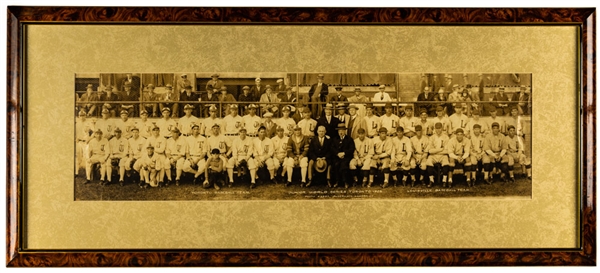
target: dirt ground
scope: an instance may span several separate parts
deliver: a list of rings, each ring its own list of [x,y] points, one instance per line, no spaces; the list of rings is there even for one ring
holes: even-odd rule
[[[382,188],[381,183],[375,182],[370,188],[358,186],[345,189],[342,185],[335,188],[328,188],[325,181],[314,181],[310,188],[302,188],[297,182],[287,187],[281,183],[275,184],[270,182],[264,183],[258,181],[256,188],[250,189],[249,181],[236,181],[231,188],[223,186],[219,191],[212,188],[206,189],[199,185],[193,185],[190,177],[184,177],[180,186],[172,184],[167,187],[153,188],[140,188],[137,184],[127,183],[122,186],[115,182],[119,179],[113,178],[113,183],[102,187],[97,179],[85,185],[85,176],[81,173],[75,180],[75,200],[110,200],[114,201],[139,200],[258,200],[297,200],[320,199],[402,199],[425,198],[478,198],[482,197],[503,198],[509,197],[524,198],[530,198],[532,190],[532,181],[517,174],[516,183],[507,183],[496,181],[490,185],[481,182],[472,187],[468,187],[461,175],[455,176],[453,188],[443,188],[439,183],[430,188],[419,184],[411,188],[410,183],[405,187],[400,184],[395,187],[391,182],[390,187]]]

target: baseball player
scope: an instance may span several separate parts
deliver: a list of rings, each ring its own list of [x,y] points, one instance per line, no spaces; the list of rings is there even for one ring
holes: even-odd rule
[[[159,187],[161,182],[160,181],[162,174],[163,176],[162,166],[162,162],[164,162],[164,158],[155,153],[155,149],[153,145],[146,145],[146,152],[134,165],[134,169],[139,170],[140,172],[140,181],[141,187],[145,188],[149,185],[152,187]]]
[[[129,112],[126,110],[121,110],[120,113],[120,119],[115,121],[115,127],[120,128],[122,131],[122,137],[126,139],[129,139],[132,135],[131,130],[135,125],[134,121],[129,119]]]
[[[240,166],[245,165],[250,170],[252,179],[251,184],[251,188],[254,188],[255,183],[255,179],[252,175],[252,170],[256,170],[256,166],[254,160],[252,159],[253,145],[252,139],[247,137],[245,128],[241,128],[239,131],[239,136],[234,139],[232,143],[231,150],[231,158],[229,158],[228,162],[226,167],[229,179],[229,188],[233,185],[234,181],[233,176],[233,171],[234,167],[238,168],[238,177],[241,176]]]
[[[243,118],[238,115],[238,104],[230,104],[229,108],[230,113],[223,119],[221,127],[224,129],[224,135],[229,138],[232,142],[238,138],[240,129],[244,127]]]
[[[205,118],[203,122],[205,127],[203,128],[199,128],[201,129],[200,133],[208,138],[210,138],[213,134],[213,128],[216,123],[220,127],[222,120],[217,117],[217,111],[218,111],[216,106],[211,104],[208,108],[209,117]]]
[[[114,131],[115,135],[109,142],[109,146],[111,152],[107,162],[107,184],[110,184],[112,181],[112,168],[114,167],[118,168],[119,174],[119,182],[120,186],[124,186],[124,181],[125,167],[127,159],[129,152],[129,144],[128,140],[122,137],[122,131],[118,126]]]
[[[482,125],[478,124],[474,124],[472,128],[472,135],[470,139],[471,141],[470,157],[471,163],[470,169],[471,173],[472,184],[467,183],[470,187],[475,185],[477,181],[477,173],[479,165],[483,163],[483,158],[485,151],[483,150],[485,138],[481,132]],[[488,175],[489,174],[485,173],[484,180],[488,180]],[[479,110],[475,108],[474,112]]]
[[[435,124],[439,123],[442,124],[442,133],[447,135],[450,136],[451,134],[451,125],[449,120],[448,117],[446,117],[444,109],[442,106],[437,106],[436,109],[436,114],[437,116],[433,118],[432,123]]]
[[[451,188],[453,183],[453,176],[454,170],[462,169],[466,177],[466,181],[468,186],[471,184],[470,177],[467,172],[470,170],[471,166],[470,153],[471,143],[469,139],[465,137],[463,128],[457,128],[454,133],[455,137],[449,140],[447,148],[449,160],[449,165],[450,169],[448,175],[448,187]],[[461,104],[457,104],[458,107]],[[460,109],[459,107],[454,109]]]
[[[171,169],[174,167],[176,171],[176,175],[175,182],[176,186],[180,186],[180,180],[185,160],[186,153],[188,148],[186,138],[180,137],[181,133],[177,127],[174,127],[171,131],[171,138],[167,139],[165,152],[166,156],[166,160],[164,164],[164,168],[167,178],[166,186],[168,186],[172,181]]]
[[[366,115],[364,118],[366,122],[367,126],[367,130],[366,131],[367,137],[372,138],[379,135],[378,131],[381,126],[381,120],[379,116],[374,115],[374,107],[372,103],[367,103],[366,106]]]
[[[434,126],[432,122],[428,120],[428,113],[426,109],[422,109],[419,115],[420,119],[419,120],[416,124],[420,125],[422,129],[422,133],[427,136],[431,136],[433,133]]]
[[[304,114],[303,119],[299,121],[297,125],[301,128],[302,135],[307,136],[305,137],[312,138],[315,134],[315,130],[317,126],[317,122],[316,120],[311,118],[311,112],[309,107],[308,107],[304,109]]]
[[[277,179],[281,182],[286,175],[287,169],[283,166],[287,155],[287,145],[290,138],[284,134],[284,130],[281,126],[276,129],[276,134],[271,140],[273,144],[274,149],[273,162],[275,174],[276,179]],[[281,169],[281,171],[278,170]]]
[[[171,117],[171,111],[168,107],[164,107],[162,111],[163,118],[157,121],[156,125],[160,128],[161,136],[165,138],[170,138],[171,136],[171,132],[173,128],[177,128],[177,123]],[[159,147],[155,147],[156,150]]]
[[[256,110],[257,108],[255,104],[251,104],[247,107],[248,111],[248,114],[243,117],[243,120],[244,126],[247,130],[247,132],[248,136],[252,137],[256,137],[258,129],[261,125],[261,121],[260,117],[256,115]]]
[[[272,158],[274,154],[275,147],[271,139],[266,136],[266,128],[262,125],[258,130],[258,137],[253,139],[253,149],[252,149],[254,161],[256,165],[255,169],[250,169],[251,180],[254,181],[256,174],[256,170],[259,168],[266,167],[270,175],[270,182],[274,183],[275,173],[275,166]],[[256,183],[252,182],[251,188],[253,188]]]
[[[129,145],[129,153],[124,165],[127,176],[130,177],[132,168],[138,160],[142,157],[143,153],[144,143],[145,145],[146,139],[140,136],[139,128],[131,127],[132,137],[128,139]],[[139,168],[135,170],[139,173]],[[143,187],[143,184],[138,185]]]
[[[429,138],[430,140],[428,147],[427,169],[429,176],[429,180],[428,188],[432,187],[433,183],[435,182],[434,177],[436,169],[440,169],[441,166],[442,174],[442,183],[444,187],[447,181],[447,176],[449,169],[449,163],[447,149],[447,145],[449,141],[449,138],[447,134],[443,132],[444,125],[440,122],[436,122],[434,126],[434,134]],[[438,113],[439,116],[439,110]]]
[[[91,121],[86,119],[86,113],[84,110],[80,110],[79,117],[76,121],[76,150],[75,173],[76,178],[79,174],[79,170],[82,166],[86,159],[85,155],[87,150],[87,145],[89,141],[93,138],[94,125]]]
[[[507,141],[505,140],[505,136],[500,133],[500,126],[497,122],[493,122],[491,128],[492,133],[487,135],[484,142],[484,149],[485,153],[483,157],[485,176],[489,178],[485,181],[489,184],[491,184],[493,178],[491,173],[494,166],[502,171],[501,178],[503,181],[508,171],[508,156],[506,156],[508,145]]]
[[[373,145],[373,140],[366,137],[366,131],[363,127],[358,130],[358,137],[354,139],[355,145],[355,150],[353,159],[350,162],[349,167],[353,175],[354,179],[354,183],[353,187],[357,186],[359,179],[359,173],[357,170],[359,167],[362,179],[362,187],[366,187],[369,175],[369,171],[371,167],[371,161],[374,154]]]
[[[140,131],[140,136],[144,138],[147,138],[151,136],[152,132],[152,128],[153,128],[155,123],[152,122],[148,120],[148,113],[145,109],[140,112],[140,117],[141,119],[135,122],[135,127],[137,127]]]
[[[464,129],[466,137],[471,138],[473,135],[474,127],[475,125],[479,125],[480,130],[480,134],[485,135],[490,131],[488,123],[483,119],[480,118],[481,112],[479,109],[474,109],[472,112],[472,116],[471,120],[467,123],[467,125]]]
[[[204,171],[205,176],[205,180],[203,183],[203,188],[209,188],[211,184],[213,185],[216,190],[220,190],[220,187],[217,185],[220,183],[224,186],[223,174],[225,167],[225,162],[221,154],[221,150],[217,148],[211,149],[211,155],[207,161],[206,167]]]
[[[506,130],[505,131],[506,126],[505,121],[502,117],[498,117],[497,114],[497,110],[495,106],[490,106],[489,111],[490,115],[491,116],[487,117],[487,124],[497,123],[499,127],[499,131],[501,134],[505,134]],[[485,135],[489,135],[489,132],[488,134]]]
[[[407,179],[408,175],[410,174],[412,183],[414,184],[415,179],[413,170],[416,168],[416,163],[412,155],[413,153],[412,144],[409,138],[404,136],[404,128],[399,125],[396,129],[396,137],[392,139],[393,146],[393,150],[391,158],[390,169],[392,173],[392,178],[394,181],[394,186],[396,186],[399,179],[397,178],[401,177],[402,185],[406,187]]]
[[[522,166],[525,166],[527,174],[527,178],[531,180],[531,164],[526,157],[524,152],[524,148],[525,148],[523,139],[519,136],[517,134],[515,127],[511,125],[508,125],[508,135],[506,136],[507,146],[508,164],[509,170],[509,174],[511,182],[515,182],[514,175],[514,162],[518,163]]]
[[[301,185],[304,185],[306,182],[306,178],[308,170],[308,159],[307,155],[309,149],[310,141],[309,137],[303,135],[300,127],[296,126],[294,129],[294,134],[289,138],[287,148],[287,157],[285,161],[284,165],[287,169],[287,180],[286,187],[291,185],[293,172],[294,167],[299,166],[301,169]]]
[[[94,164],[100,164],[100,185],[104,186],[105,182],[106,166],[107,160],[110,155],[110,149],[108,141],[106,138],[103,138],[103,133],[101,129],[97,129],[94,133],[94,138],[89,141],[88,148],[88,154],[86,162],[86,175],[87,179],[85,183],[86,184],[90,183],[91,178],[92,166]]]
[[[201,126],[202,128],[203,124],[201,120],[193,115],[192,116],[193,109],[194,111],[194,106],[190,104],[188,104],[184,106],[184,111],[185,115],[178,120],[177,124],[180,131],[183,137],[187,137],[192,135],[192,126],[197,125]]]
[[[422,185],[426,185],[424,181],[426,176],[427,162],[429,142],[429,137],[424,134],[422,125],[415,125],[415,136],[411,138],[412,148],[413,146],[413,157],[415,161],[415,165],[419,168],[414,168],[413,175],[417,178],[413,180],[411,184],[412,188],[420,180]]]
[[[508,133],[508,127],[512,126],[513,127],[514,127],[516,132],[516,136],[521,137],[523,136],[523,122],[522,118],[519,114],[519,109],[515,106],[511,109],[510,116],[505,118],[505,123],[507,130],[507,135]]]
[[[198,182],[198,178],[203,174],[206,166],[207,146],[207,141],[205,137],[200,134],[200,125],[194,124],[192,127],[192,135],[187,137],[187,145],[188,149],[186,155],[186,159],[183,166],[183,171],[187,173],[194,173],[194,185]]]
[[[152,146],[153,148],[153,157],[158,159],[161,162],[155,163],[151,163],[159,166],[154,168],[154,170],[158,171],[158,176],[156,176],[157,180],[157,186],[162,186],[164,179],[164,171],[163,164],[166,159],[165,153],[166,147],[166,139],[161,135],[160,131],[160,127],[154,126],[152,129],[152,135],[147,138],[146,142],[145,147]],[[146,182],[150,182],[147,179]],[[134,167],[135,170],[135,164]]]
[[[382,185],[383,188],[387,187],[389,183],[391,155],[393,151],[393,143],[391,139],[387,138],[388,132],[386,127],[381,127],[379,130],[379,137],[373,139],[374,152],[372,157],[371,164],[368,187],[370,187],[374,181],[374,177],[378,169],[384,173],[384,181]]]
[[[95,125],[95,128],[101,130],[103,134],[101,135],[108,140],[112,138],[113,136],[113,131],[115,127],[114,120],[110,119],[110,114],[109,110],[105,109],[103,110],[102,111],[102,118],[96,121]]]
[[[287,136],[291,135],[292,131],[293,133],[293,129],[296,125],[296,122],[289,116],[291,111],[291,107],[289,106],[285,106],[282,110],[282,117],[276,122],[278,126],[282,127],[284,130],[284,134]]]
[[[392,103],[386,103],[385,106],[385,114],[380,117],[381,121],[381,127],[387,129],[388,134],[393,135],[396,131],[396,129],[399,125],[399,118],[397,115],[393,114],[393,108],[391,104]]]
[[[463,114],[463,106],[461,103],[457,103],[454,107],[454,109],[455,113],[453,114],[448,118],[450,122],[450,132],[455,133],[455,131],[459,128],[463,130],[463,134],[464,136],[464,131],[470,119],[466,116],[468,115]]]
[[[413,107],[412,105],[408,105],[404,108],[405,116],[401,117],[398,125],[404,128],[404,136],[410,138],[414,136],[415,134],[415,126],[420,123],[419,122],[419,118],[415,117],[414,114]]]
[[[220,154],[224,163],[226,169],[226,164],[230,155],[231,155],[232,151],[231,152],[232,142],[227,137],[223,136],[220,132],[220,124],[216,123],[212,125],[211,132],[211,136],[207,138],[208,150],[212,151],[214,149],[219,149]]]

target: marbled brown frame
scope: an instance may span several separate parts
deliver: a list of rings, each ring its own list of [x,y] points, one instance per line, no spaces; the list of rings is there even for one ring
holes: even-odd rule
[[[7,267],[59,266],[257,266],[425,266],[430,265],[459,266],[475,265],[486,266],[511,265],[596,265],[596,198],[595,193],[596,139],[596,79],[595,24],[596,10],[592,8],[334,8],[199,8],[89,7],[8,7],[7,94]],[[41,251],[25,250],[21,247],[23,228],[21,216],[23,211],[23,135],[21,129],[23,125],[22,49],[23,39],[23,23],[64,22],[95,23],[109,22],[132,23],[231,23],[318,24],[339,23],[362,24],[376,23],[397,24],[484,24],[523,25],[571,24],[580,28],[581,96],[581,153],[580,209],[581,229],[579,233],[581,247],[576,249],[530,249],[507,250],[483,249],[403,250],[399,249],[351,250],[333,249],[283,250],[279,249],[233,250],[118,250],[103,249],[91,251]]]

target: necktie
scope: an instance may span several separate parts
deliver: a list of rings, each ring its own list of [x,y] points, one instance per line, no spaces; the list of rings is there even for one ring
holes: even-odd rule
[[[381,100],[385,99],[384,98],[384,94],[382,93],[380,97]]]
[[[323,138],[320,138],[320,145],[323,146]]]

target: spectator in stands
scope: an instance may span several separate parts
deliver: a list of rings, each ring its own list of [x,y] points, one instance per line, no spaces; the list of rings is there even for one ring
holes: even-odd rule
[[[437,106],[439,106],[443,107],[444,111],[444,114],[447,115],[448,111],[447,113],[448,104],[446,103],[447,99],[446,95],[445,94],[443,86],[438,92],[438,93],[434,98],[435,103],[436,107],[436,113],[437,111]]]
[[[452,87],[451,92],[448,96],[447,101],[451,103],[448,108],[448,115],[450,115],[454,114],[454,108],[456,107],[457,103],[461,101],[461,95],[459,92],[459,88],[458,84],[454,84]]]
[[[292,88],[293,87],[288,86],[285,91],[285,93],[280,93],[279,96],[279,100],[282,102],[293,103],[297,102],[297,97],[296,95],[297,91]]]
[[[520,115],[524,115],[528,114],[528,110],[530,109],[529,102],[529,96],[526,92],[527,88],[525,85],[521,85],[520,88],[520,92],[516,93],[513,94],[512,101],[514,101],[516,106],[518,110],[518,114]]]
[[[135,105],[131,102],[137,101],[135,102],[139,101],[139,97],[140,97],[138,92],[132,89],[132,84],[129,82],[125,82],[124,85],[124,90],[121,94],[121,101],[124,101],[125,103],[120,105],[120,111],[124,110],[128,111],[128,113],[129,117],[136,116],[138,116]]]
[[[192,83],[188,78],[187,74],[182,74],[181,76],[180,74],[180,79],[177,80],[175,88],[174,94],[176,98],[176,101],[181,101],[181,97],[180,99],[182,93],[185,92],[185,87],[188,86],[192,86]]]
[[[434,101],[435,94],[431,93],[429,87],[424,87],[423,92],[418,95],[417,100],[419,102],[430,102]],[[427,112],[429,116],[435,116],[435,108],[434,104],[428,103],[421,103],[417,104],[417,105],[419,113],[421,109],[425,109]]]
[[[180,96],[180,102],[190,103],[199,101],[199,97],[193,90],[192,86],[189,85],[184,87],[184,91]],[[193,109],[193,115],[198,116],[200,116],[200,107],[197,107],[197,109]],[[180,110],[179,116],[184,116],[185,114],[183,110],[184,110],[183,108],[181,112]]]
[[[496,106],[497,114],[500,116],[504,116],[508,115],[510,111],[509,108],[509,102],[508,104],[509,99],[507,95],[504,93],[505,89],[504,87],[499,87],[497,92],[493,98],[494,104],[495,108]]]
[[[140,97],[140,101],[145,102],[155,102],[160,100],[158,94],[154,93],[155,87],[153,84],[148,84],[146,88],[147,88],[148,91],[144,92],[141,98]],[[157,117],[158,115],[158,104],[156,103],[141,103],[140,106],[139,110],[140,114],[144,111],[148,112],[150,109],[151,113],[152,118],[153,117]]]
[[[271,104],[279,102],[279,99],[275,93],[273,93],[271,85],[267,85],[265,89],[265,93],[261,95],[260,99],[261,105],[261,109],[263,113],[268,112],[266,111],[273,113],[277,113],[279,109],[279,105],[277,104]]]
[[[356,103],[365,103],[369,101],[369,99],[365,96],[361,94],[361,88],[357,87],[354,90],[354,95],[349,98],[348,99],[349,102]]]
[[[208,81],[206,85],[206,90],[220,89],[224,84],[222,80],[218,80],[220,75],[216,73],[215,73],[211,75],[211,80]]]
[[[201,95],[200,101],[203,102],[214,103],[219,101],[218,93],[218,89],[207,89],[206,93]],[[202,112],[204,117],[208,116],[210,107],[209,104],[202,104],[202,108],[201,113]]]
[[[86,104],[79,104],[79,109],[83,110],[86,114],[86,115],[91,117],[95,114],[96,108],[100,108],[94,103],[88,103],[91,102],[97,102],[100,98],[96,91],[95,93],[93,90],[93,86],[92,84],[88,84],[86,89],[86,93],[82,95],[81,96],[78,100],[80,102],[89,102]]]
[[[233,95],[228,93],[228,91],[227,86],[222,85],[220,89],[219,101],[223,103],[221,106],[222,116],[221,114],[222,117],[226,116],[228,112],[228,108],[229,102],[236,102],[236,100],[233,96]]]
[[[323,82],[324,75],[319,73],[318,78],[318,82],[312,85],[308,93],[309,100],[312,104],[310,106],[312,111],[311,112],[315,114],[315,117],[322,115],[322,102],[326,102],[327,96],[329,92],[328,89],[328,85]]]
[[[250,90],[250,92],[254,98],[259,99],[257,98],[261,98],[262,95],[265,91],[266,87],[261,84],[261,80],[262,81],[260,78],[256,78],[255,80],[255,84]]]
[[[273,90],[275,94],[280,95],[287,91],[287,88],[285,84],[284,83],[284,79],[279,79],[275,82],[277,82],[277,86],[275,86],[274,90]]]
[[[169,108],[170,108],[172,117],[177,117],[178,109],[178,104],[174,93],[173,92],[173,88],[171,84],[168,84],[164,87],[166,88],[166,92],[163,96],[160,103],[160,109]]]
[[[385,106],[385,102],[391,102],[391,98],[389,94],[385,92],[386,86],[384,85],[380,85],[379,88],[379,92],[378,92],[373,96],[372,101],[377,108],[378,110],[377,112],[381,114],[383,113],[383,107]],[[382,103],[376,103],[378,102],[384,102]]]
[[[105,93],[100,97],[100,101],[101,101],[105,102],[102,108],[108,110],[110,115],[110,117],[116,117],[117,107],[118,103],[110,103],[112,102],[116,102],[120,101],[120,97],[115,93],[113,93],[113,89],[112,86],[108,85],[105,88]]]
[[[140,86],[140,79],[138,76],[134,76],[130,73],[128,73],[127,75],[126,73],[126,78],[122,80],[120,87],[121,87],[121,91],[125,91],[125,84],[128,83],[130,84],[132,91],[137,92],[139,92]]]
[[[250,90],[250,86],[244,86],[242,89],[243,93],[239,95],[238,100],[241,103],[239,109],[239,113],[240,115],[244,115],[246,111],[246,107],[251,103],[256,102],[256,98],[255,98]]]
[[[342,87],[340,86],[336,86],[335,89],[336,90],[335,94],[331,94],[328,99],[328,101],[334,105],[334,107],[341,103],[346,102],[348,101],[347,97],[345,97],[342,93]]]

